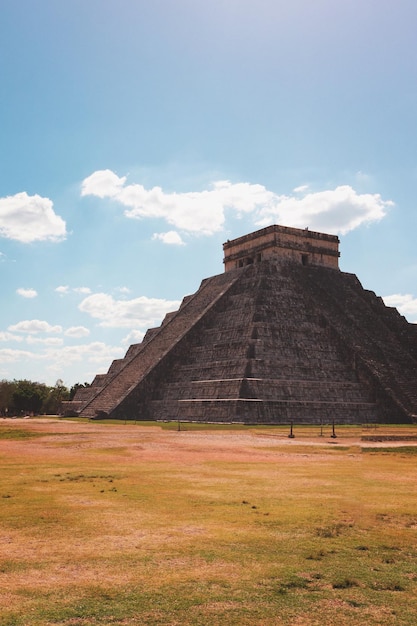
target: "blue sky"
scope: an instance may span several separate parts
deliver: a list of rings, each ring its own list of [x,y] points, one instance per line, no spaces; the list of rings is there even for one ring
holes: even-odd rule
[[[67,385],[92,380],[95,374],[105,372],[113,359],[123,357],[130,343],[140,341],[147,328],[158,325],[167,311],[176,309],[183,296],[196,291],[202,279],[222,272],[222,242],[274,223],[340,234],[341,270],[356,273],[364,287],[376,292],[413,322],[417,321],[416,189],[417,185],[417,5],[414,0],[315,0],[208,0],[84,0],[58,1],[3,0],[0,9],[0,264],[1,290],[0,325],[0,379],[27,378],[52,385],[60,378]]]

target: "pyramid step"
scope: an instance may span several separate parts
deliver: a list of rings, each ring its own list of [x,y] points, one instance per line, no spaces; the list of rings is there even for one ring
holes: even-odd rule
[[[377,419],[377,408],[374,403],[342,402],[274,401],[239,399],[219,399],[214,400],[204,399],[182,400],[175,402],[153,401],[151,409],[153,418],[157,420],[181,420],[188,421],[227,422],[236,421],[246,423],[288,423],[292,421],[296,423],[330,423],[334,420],[337,424],[363,423],[372,422]]]
[[[198,292],[188,299],[175,316],[168,316],[167,320],[159,329],[130,360],[126,360],[125,364],[109,382],[106,387],[93,398],[90,403],[85,406],[81,414],[86,417],[92,417],[97,414],[114,412],[136,387],[161,361],[186,335],[199,321],[224,295],[236,281],[239,276],[232,272],[228,275],[224,274],[203,281]]]

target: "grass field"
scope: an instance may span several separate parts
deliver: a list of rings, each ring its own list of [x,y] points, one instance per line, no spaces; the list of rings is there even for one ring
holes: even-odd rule
[[[295,439],[290,439],[285,428],[199,427],[176,425],[115,424],[52,419],[0,420],[0,626],[99,625],[261,625],[327,626],[336,625],[417,625],[417,427],[339,428],[334,439],[330,429],[294,428]]]

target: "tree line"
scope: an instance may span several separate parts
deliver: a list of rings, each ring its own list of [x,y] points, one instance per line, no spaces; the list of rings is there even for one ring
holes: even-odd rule
[[[88,387],[89,383],[77,383],[70,388],[66,387],[59,378],[54,386],[48,386],[44,384],[27,380],[0,381],[0,416],[5,417],[9,416],[32,415],[46,414],[49,415],[56,415],[62,412],[62,401],[72,400],[78,388],[84,387]]]

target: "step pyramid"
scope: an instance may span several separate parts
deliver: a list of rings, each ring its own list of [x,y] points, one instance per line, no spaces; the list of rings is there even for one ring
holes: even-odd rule
[[[225,273],[203,280],[196,294],[185,297],[178,311],[168,314],[160,327],[148,330],[141,344],[131,345],[124,358],[114,361],[106,374],[97,376],[89,389],[81,389],[65,409],[93,419],[105,417],[140,420],[171,420],[258,424],[290,423],[318,423],[359,424],[376,422],[409,423],[417,421],[417,328],[372,292],[364,289],[355,275],[339,271],[338,237],[326,234],[274,225],[224,244]]]

